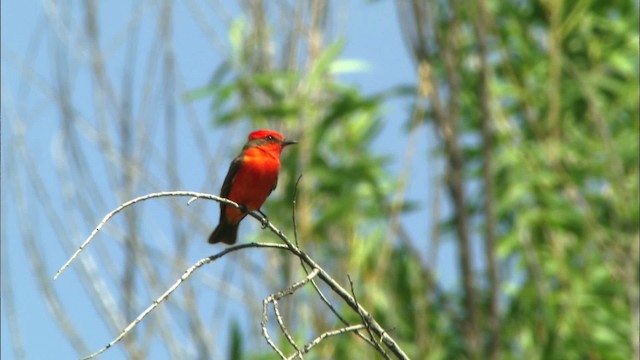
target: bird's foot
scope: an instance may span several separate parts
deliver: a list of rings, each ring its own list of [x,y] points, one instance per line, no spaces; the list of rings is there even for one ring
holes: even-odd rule
[[[263,213],[260,209],[256,210],[264,217],[261,220],[262,229],[268,228],[269,222],[267,215]]]

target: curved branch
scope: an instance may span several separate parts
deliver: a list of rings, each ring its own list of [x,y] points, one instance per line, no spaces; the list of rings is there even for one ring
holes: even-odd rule
[[[270,243],[249,243],[232,246],[214,255],[202,259],[187,269],[183,275],[164,293],[159,297],[122,331],[119,336],[101,349],[84,359],[91,359],[105,351],[118,342],[145,317],[174,291],[183,282],[196,270],[204,265],[214,261],[227,254],[245,248],[275,248],[289,251],[295,255],[312,269],[312,274],[316,274],[322,280],[352,309],[364,319],[368,319],[366,325],[390,350],[398,359],[410,359],[390,335],[382,327],[347,291],[308,255],[297,247],[293,245],[286,235],[260,214],[252,211],[247,214],[258,220],[262,224],[266,223],[268,228],[282,240],[286,245]],[[148,194],[134,199],[124,203],[106,215],[85,241],[64,265],[58,271],[54,279],[59,276],[94,238],[100,230],[113,216],[127,207],[139,202],[153,198],[175,196],[192,197],[188,204],[198,198],[212,200],[230,205],[238,208],[242,208],[237,203],[221,197],[205,193],[186,191],[173,191]],[[350,328],[352,332],[358,329]]]
[[[201,198],[222,202],[240,209],[240,206],[234,202],[230,200],[210,194],[187,191],[172,191],[170,192],[165,192],[153,193],[138,197],[122,204],[106,215],[90,235],[62,267],[57,272],[54,277],[55,281],[61,274],[77,257],[94,238],[101,229],[112,217],[126,208],[138,202],[144,201],[149,199],[161,197],[175,196],[182,197],[193,197],[188,203],[189,205],[194,199]],[[256,217],[253,213],[252,216]]]
[[[102,353],[117,343],[121,340],[152,311],[162,302],[168,298],[177,288],[199,268],[218,259],[227,254],[235,251],[247,248],[273,248],[285,250],[289,249],[285,245],[272,243],[247,243],[229,247],[214,255],[201,259],[185,271],[181,277],[177,280],[159,297],[155,300],[130,323],[126,326],[116,338],[99,350],[83,359],[84,360],[93,358]]]
[[[268,304],[272,303],[278,324],[288,341],[294,348],[296,350],[296,354],[301,354],[301,350],[297,345],[287,330],[279,312],[277,302],[283,297],[291,295],[301,287],[310,281],[317,275],[318,271],[316,268],[302,280],[277,293],[272,294],[263,300],[263,312],[261,324],[263,335],[268,343],[282,359],[286,359],[285,355],[282,352],[273,342],[268,334],[267,328],[268,314]]]

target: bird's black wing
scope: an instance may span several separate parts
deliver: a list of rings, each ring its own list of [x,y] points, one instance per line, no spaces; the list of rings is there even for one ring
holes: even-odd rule
[[[235,158],[231,163],[228,171],[220,191],[220,196],[224,198],[228,198],[231,188],[232,183],[235,176],[240,168],[242,161],[242,154]],[[222,221],[224,211],[226,204],[220,202],[220,208],[221,212],[220,216]]]
[[[278,175],[276,175],[276,178],[273,186],[271,190],[271,192],[276,189],[278,182]]]

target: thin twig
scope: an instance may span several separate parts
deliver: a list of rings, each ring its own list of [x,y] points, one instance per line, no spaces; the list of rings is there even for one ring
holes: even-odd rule
[[[318,276],[350,307],[368,320],[369,328],[400,359],[410,359],[393,339],[359,303],[322,268],[304,252],[292,244],[286,236],[270,222],[256,212],[249,212],[248,215],[256,219],[262,223],[266,223],[268,228],[282,240],[286,245],[267,243],[255,243],[243,244],[229,247],[215,255],[202,259],[191,267],[164,293],[157,299],[132,322],[124,328],[119,336],[97,352],[84,359],[91,359],[105,351],[118,342],[159,304],[163,301],[184,281],[198,268],[219,258],[230,252],[249,247],[267,247],[287,250],[298,257],[313,270],[304,280],[291,286],[292,292],[307,282],[312,281],[314,276]],[[97,227],[74,254],[56,274],[56,278],[60,275],[97,234],[110,218],[127,207],[138,202],[153,198],[168,196],[187,196],[218,201],[235,207],[240,208],[235,202],[210,194],[187,191],[174,191],[148,194],[126,202],[105,216]],[[271,341],[270,345],[277,349]],[[273,296],[279,296],[281,292]],[[285,357],[280,351],[281,357]]]
[[[366,327],[362,324],[357,324],[334,330],[328,331],[320,335],[310,342],[304,346],[305,347],[301,350],[302,354],[308,353],[311,349],[325,339],[329,337],[342,334],[348,332],[356,332]],[[286,359],[291,359],[300,354],[297,353]]]
[[[293,339],[286,329],[278,310],[277,305],[277,301],[283,297],[291,295],[301,287],[312,280],[319,272],[319,269],[315,269],[302,280],[277,293],[272,294],[263,300],[263,315],[261,324],[263,335],[268,343],[278,354],[283,359],[287,358],[277,346],[273,342],[268,334],[267,328],[268,314],[268,304],[273,303],[274,310],[278,322],[287,339],[296,350],[297,354],[301,352],[300,348],[295,343]]]
[[[210,194],[187,191],[172,191],[170,192],[165,192],[153,193],[142,196],[139,197],[124,203],[106,215],[90,235],[82,244],[63,266],[59,269],[54,277],[55,281],[61,274],[77,257],[94,238],[104,225],[115,215],[124,209],[138,202],[139,202],[154,198],[170,196],[181,196],[179,197],[189,196],[195,198],[200,198],[214,200],[220,202],[239,208],[241,206],[230,200]],[[192,198],[188,203],[193,202]]]
[[[365,316],[362,312],[358,311],[358,315],[360,316],[367,331],[369,333],[370,339],[376,349],[381,354],[386,358],[384,359],[390,359],[389,355],[388,355],[376,340],[371,330],[370,325],[370,321],[371,315]],[[360,306],[357,299],[351,277],[348,273],[347,276],[350,285],[351,293],[355,302],[358,306],[358,310],[360,310]]]
[[[292,219],[294,234],[294,240],[296,244],[296,247],[300,248],[298,240],[297,226],[297,222],[296,218],[298,187],[300,181],[302,177],[301,173],[295,183],[294,190],[292,206]],[[346,326],[349,327],[349,322],[343,317],[339,313],[331,303],[320,289],[314,279],[310,281],[314,289],[321,299],[338,319]],[[359,332],[360,331],[355,330],[355,334],[366,342],[375,347],[376,345],[374,341],[367,338]],[[301,266],[306,274],[308,275],[309,271],[303,260],[300,257],[300,262]]]
[[[278,305],[278,301],[274,299],[272,302],[276,319],[280,328],[288,342],[289,342],[299,354],[300,350],[300,349],[291,335],[287,329],[282,318]]]
[[[296,216],[296,209],[298,190],[298,186],[301,179],[303,175],[301,173],[298,177],[294,186],[294,191],[292,205],[292,220],[294,235],[294,240],[297,247],[300,248],[298,241],[297,223]],[[302,265],[306,273],[306,269],[302,261],[301,260],[301,265]]]
[[[279,355],[281,359],[286,359],[286,356],[284,354],[277,346],[270,337],[266,328],[266,321],[268,317],[267,313],[268,311],[268,306],[267,299],[263,299],[263,313],[261,325],[263,335],[270,347]]]
[[[305,253],[293,245],[289,239],[269,222],[268,227],[286,243],[292,253],[304,260],[304,262],[312,268],[319,270],[318,277],[324,281],[338,296],[344,300],[347,305],[355,311],[362,314],[370,319],[370,326],[372,330],[399,359],[410,359],[402,349],[396,342],[382,327],[363,307],[356,303],[352,296],[312,259]],[[251,213],[249,214],[259,219],[258,215]]]
[[[287,246],[281,244],[271,243],[246,243],[228,247],[222,251],[214,255],[201,259],[185,271],[181,277],[177,280],[159,297],[155,300],[130,323],[121,331],[120,335],[98,351],[84,358],[85,360],[94,358],[108,349],[117,343],[138,324],[152,311],[161,303],[169,297],[180,285],[184,281],[191,276],[193,272],[199,268],[218,259],[227,254],[236,251],[247,248],[273,248],[286,250]]]

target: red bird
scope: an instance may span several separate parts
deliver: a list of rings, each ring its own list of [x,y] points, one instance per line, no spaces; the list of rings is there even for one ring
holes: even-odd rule
[[[259,210],[272,191],[276,188],[280,166],[280,156],[284,147],[297,143],[297,141],[286,141],[282,135],[275,131],[269,130],[257,130],[249,134],[248,139],[241,152],[231,163],[220,192],[220,196],[233,201],[245,208],[241,210],[220,202],[220,215],[219,224],[209,237],[208,242],[212,244],[221,242],[230,245],[236,242],[239,223],[247,215],[248,211]]]

